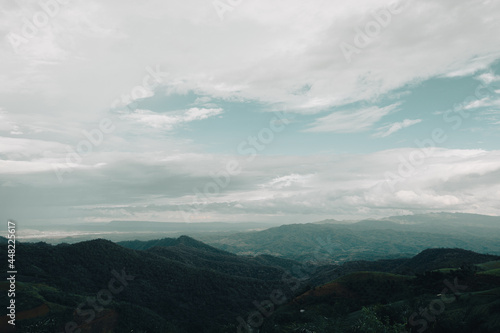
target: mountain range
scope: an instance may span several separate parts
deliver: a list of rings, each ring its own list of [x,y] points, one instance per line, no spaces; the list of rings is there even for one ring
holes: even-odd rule
[[[63,243],[57,244],[18,242],[16,246],[16,332],[36,333],[69,332],[92,333],[236,332],[263,333],[302,332],[421,332],[425,329],[434,332],[500,332],[500,249],[498,243],[498,218],[459,214],[435,214],[424,217],[403,217],[342,223],[330,220],[316,223],[285,225],[262,230],[245,232],[199,233],[197,238],[184,235],[179,237],[115,242],[103,239],[95,239],[71,244]],[[436,316],[426,317],[421,310],[432,311],[442,295],[451,291],[456,289]],[[0,321],[0,332],[11,332],[5,315]],[[0,285],[0,289],[7,291],[10,284],[4,280]],[[0,240],[0,248],[7,253],[7,243]],[[9,302],[5,291],[0,297],[1,302]],[[470,231],[472,223],[479,224],[476,230]]]

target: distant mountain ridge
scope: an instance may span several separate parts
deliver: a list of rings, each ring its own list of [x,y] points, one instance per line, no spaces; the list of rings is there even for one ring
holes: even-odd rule
[[[425,249],[438,247],[451,248],[461,248],[483,253],[500,254],[500,217],[476,215],[472,214],[455,214],[440,213],[416,215],[409,217],[396,217],[379,220],[364,220],[349,224],[341,223],[316,223],[284,225],[267,229],[262,231],[239,233],[228,235],[199,235],[200,240],[220,249],[239,254],[267,254],[302,261],[312,257],[322,257],[331,262],[337,262],[359,260],[371,260],[412,256]],[[469,226],[476,222],[480,226]],[[412,223],[399,223],[403,221]]]
[[[43,241],[55,244],[63,242],[74,243],[96,238],[103,238],[113,240],[114,242],[127,241],[131,239],[148,240],[167,237],[178,237],[182,235],[187,235],[216,245],[213,235],[221,236],[269,229],[281,226],[276,223],[250,222],[203,222],[193,223],[171,222],[133,221],[112,221],[107,223],[65,224],[34,226],[29,226],[29,235],[25,235],[24,230],[19,235],[23,241]],[[306,224],[324,226],[344,226],[354,231],[391,229],[399,232],[408,231],[441,234],[494,238],[500,238],[500,217],[474,214],[454,213],[430,213],[401,216],[396,216],[379,219],[367,219],[355,221],[340,221],[332,219],[311,223],[302,223],[301,226]],[[459,243],[455,244],[442,244],[446,247],[460,247]],[[485,249],[469,248],[473,250],[482,251]],[[252,250],[248,254],[253,254]]]
[[[495,216],[475,214],[465,213],[452,213],[441,212],[437,213],[433,213],[409,215],[393,216],[381,219],[382,220],[392,221],[398,223],[416,224],[427,223],[442,223],[467,226],[500,228],[500,216]]]
[[[331,219],[315,222],[315,224],[334,224],[351,225],[378,222],[376,223],[390,222],[398,224],[404,224],[409,225],[435,223],[450,225],[490,227],[493,228],[500,228],[500,216],[483,215],[479,214],[463,213],[456,213],[438,212],[436,213],[430,213],[407,215],[400,215],[381,218],[372,218],[349,221],[342,221]]]

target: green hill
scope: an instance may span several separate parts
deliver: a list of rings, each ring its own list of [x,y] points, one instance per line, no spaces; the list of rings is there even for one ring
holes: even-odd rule
[[[63,329],[61,325],[69,321],[75,321],[81,329],[87,329],[83,319],[75,310],[85,299],[96,297],[101,290],[107,290],[111,279],[117,279],[113,271],[133,276],[126,287],[98,314],[108,319],[102,321],[113,327],[114,332],[165,332],[219,332],[221,326],[229,323],[234,325],[236,317],[251,309],[255,299],[267,299],[272,290],[281,288],[286,292],[286,287],[281,280],[284,270],[269,260],[241,257],[216,249],[187,237],[182,237],[170,243],[169,247],[154,247],[144,251],[128,249],[106,240],[93,240],[70,245],[64,244],[54,246],[43,243],[25,243],[17,245],[18,283],[22,286],[18,296],[18,312],[28,311],[46,304],[51,312],[41,318],[53,320],[54,329]],[[18,322],[17,328],[22,330],[34,324],[36,318]],[[97,321],[90,332],[100,332],[101,321]],[[110,318],[122,318],[112,325]]]

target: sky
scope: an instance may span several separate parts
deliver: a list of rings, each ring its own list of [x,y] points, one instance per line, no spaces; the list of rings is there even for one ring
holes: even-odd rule
[[[118,1],[72,0],[0,1],[0,220],[12,219],[31,225],[108,222],[113,220],[199,222],[205,221],[294,223],[333,219],[353,219],[433,212],[463,212],[500,216],[500,1],[425,0],[287,1],[239,0],[178,0]]]

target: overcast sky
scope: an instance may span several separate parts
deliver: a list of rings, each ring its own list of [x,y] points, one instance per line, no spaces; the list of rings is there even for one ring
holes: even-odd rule
[[[310,222],[327,218],[347,219],[442,211],[500,215],[500,1],[411,0],[398,3],[382,0],[331,1],[207,0],[174,0],[122,1],[68,0],[14,1],[0,0],[0,217],[32,224],[94,222],[117,220]]]

